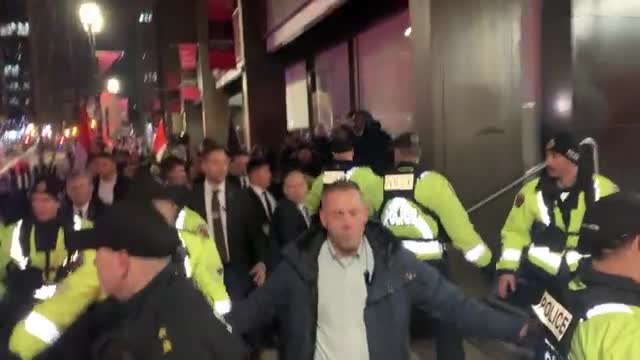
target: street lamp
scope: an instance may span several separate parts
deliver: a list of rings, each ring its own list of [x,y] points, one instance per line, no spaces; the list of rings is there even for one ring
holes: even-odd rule
[[[92,75],[93,81],[91,85],[92,91],[96,90],[97,76],[97,72],[98,66],[96,56],[96,43],[95,34],[101,32],[104,26],[104,20],[100,6],[94,2],[83,2],[78,9],[78,14],[84,29],[87,33],[89,38],[90,51],[90,55],[92,62]]]
[[[106,87],[107,91],[112,94],[118,94],[120,91],[120,81],[116,78],[111,78],[107,80]]]
[[[79,8],[79,16],[85,30],[90,33],[97,33],[101,32],[104,25],[104,21],[100,7],[94,2],[86,2],[81,4]]]

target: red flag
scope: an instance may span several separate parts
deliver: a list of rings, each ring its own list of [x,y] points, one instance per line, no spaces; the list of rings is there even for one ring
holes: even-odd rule
[[[163,153],[164,153],[167,147],[168,142],[165,134],[164,123],[162,119],[161,119],[158,124],[156,131],[155,137],[153,143],[152,151],[154,155],[157,162],[161,161]]]
[[[98,60],[98,68],[101,75],[106,73],[110,69],[114,63],[122,58],[124,54],[124,51],[96,50],[96,56]]]
[[[86,108],[84,102],[80,108],[79,120],[78,125],[78,134],[77,141],[84,149],[88,153],[91,148],[91,143],[90,122]]]
[[[80,171],[84,169],[91,149],[91,139],[89,119],[86,107],[86,103],[83,102],[80,107],[78,126],[78,134],[75,148],[75,152],[73,168],[76,171]]]

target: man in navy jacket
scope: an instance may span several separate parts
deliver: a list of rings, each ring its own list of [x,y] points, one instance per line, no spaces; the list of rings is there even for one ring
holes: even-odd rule
[[[410,359],[409,328],[411,309],[421,310],[456,326],[463,335],[516,342],[526,336],[528,327],[526,320],[501,313],[465,296],[462,291],[450,283],[433,268],[417,260],[413,254],[402,247],[401,242],[379,224],[367,223],[368,213],[360,192],[354,183],[339,181],[324,188],[320,216],[322,227],[314,226],[297,241],[285,247],[282,261],[262,287],[254,292],[246,301],[235,304],[229,317],[235,333],[245,333],[276,318],[280,321],[281,340],[280,359],[319,360],[342,358],[380,360]]]

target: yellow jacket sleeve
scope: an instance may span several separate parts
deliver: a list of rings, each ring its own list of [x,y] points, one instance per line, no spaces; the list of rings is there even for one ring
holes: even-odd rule
[[[526,184],[516,196],[514,203],[501,232],[502,245],[501,256],[497,263],[496,267],[498,271],[516,271],[519,267],[523,249],[531,243],[531,239],[530,232],[533,224],[537,217],[538,212],[536,194],[536,189],[538,178]]]
[[[219,313],[224,313],[228,312],[228,303],[229,297],[224,284],[223,267],[220,257],[214,242],[209,238],[190,232],[182,231],[181,236],[184,242],[188,252],[188,256],[189,270],[187,270],[187,276],[191,276],[194,283],[205,297],[215,311]]]
[[[357,184],[362,194],[369,211],[369,218],[376,218],[376,212],[383,200],[383,193],[379,190],[383,188],[383,178],[378,176],[368,167],[358,167],[353,169],[348,179]]]
[[[598,174],[594,175],[594,181],[598,198],[605,197],[619,191],[618,186],[612,181],[606,177]]]
[[[571,339],[570,350],[570,359],[602,360],[633,359],[637,357],[640,352],[640,342],[637,341],[637,337],[640,336],[640,324],[637,309],[634,309],[633,314],[625,313],[602,314],[580,323],[576,328]]]
[[[491,251],[476,231],[467,213],[448,180],[439,173],[429,171],[422,174],[416,183],[414,194],[416,200],[422,205],[436,213],[455,247],[463,252],[466,260],[479,267],[487,266],[490,262],[492,257]]]
[[[310,191],[307,194],[305,200],[305,205],[311,216],[317,212],[321,201],[322,193],[324,186],[322,173],[320,176],[316,177],[312,184]]]
[[[3,297],[6,290],[5,283],[6,278],[7,274],[6,273],[7,266],[11,261],[11,246],[14,230],[17,224],[1,225],[0,228],[0,300]]]
[[[214,242],[201,238],[203,252],[199,257],[198,262],[194,261],[194,280],[204,288],[208,289],[209,296],[213,302],[214,307],[217,307],[220,301],[227,301],[229,298],[224,282],[223,267],[219,254]]]
[[[81,266],[57,285],[55,293],[52,297],[35,306],[27,317],[16,325],[10,338],[9,346],[11,351],[24,359],[31,359],[47,348],[75,321],[82,315],[91,304],[99,300],[101,292],[95,265],[95,250],[88,250],[83,252],[83,262]]]

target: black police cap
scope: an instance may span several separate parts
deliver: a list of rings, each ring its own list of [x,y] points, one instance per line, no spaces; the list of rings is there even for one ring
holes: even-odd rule
[[[118,251],[123,250],[132,256],[150,258],[161,258],[168,257],[174,254],[181,243],[176,229],[168,224],[165,219],[149,202],[137,202],[125,201],[109,208],[97,219],[93,228],[72,232],[65,241],[68,248],[76,250],[95,249],[103,247]]]
[[[624,245],[626,241],[632,237],[640,234],[640,194],[619,192],[605,197],[601,199],[588,209],[583,220],[580,235],[579,252],[592,254],[595,256],[601,255],[604,250],[614,250],[619,248]]]
[[[126,199],[133,202],[151,202],[151,200],[156,199],[169,200],[174,202],[177,206],[182,206],[188,194],[189,190],[185,186],[166,185],[147,171],[139,171],[134,178]]]
[[[555,152],[564,156],[571,161],[577,164],[580,158],[580,149],[579,144],[573,135],[567,132],[560,132],[553,137],[546,145],[546,150],[549,150]]]

